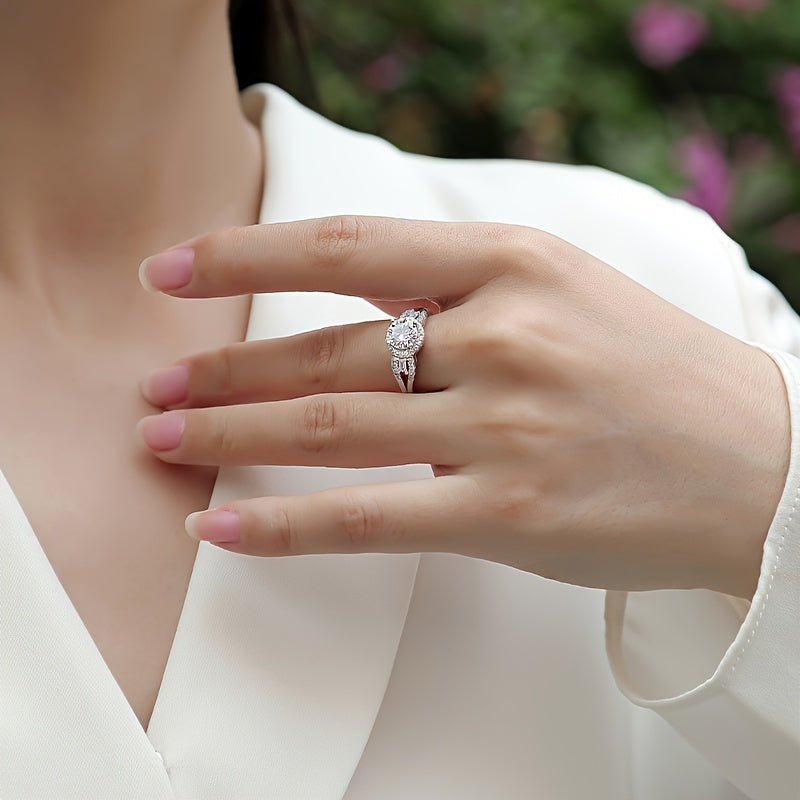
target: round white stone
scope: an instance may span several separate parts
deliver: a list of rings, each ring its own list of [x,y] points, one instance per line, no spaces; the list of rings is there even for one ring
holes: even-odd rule
[[[418,333],[417,329],[418,323],[414,320],[409,318],[403,319],[401,318],[394,322],[390,328],[387,342],[393,347],[400,349],[408,349],[414,345],[418,339]]]

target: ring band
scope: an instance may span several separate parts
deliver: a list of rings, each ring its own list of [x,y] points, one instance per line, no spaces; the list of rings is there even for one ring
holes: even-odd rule
[[[416,371],[416,354],[423,345],[425,335],[424,324],[428,316],[428,311],[423,308],[405,310],[389,324],[385,337],[387,345],[392,353],[391,362],[392,371],[402,392],[413,393],[413,385]]]

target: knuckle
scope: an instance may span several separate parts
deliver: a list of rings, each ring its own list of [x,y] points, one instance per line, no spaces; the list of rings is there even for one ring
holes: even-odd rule
[[[517,273],[522,271],[529,272],[535,254],[533,229],[519,225],[492,223],[486,226],[484,235],[491,261],[499,273],[508,272]]]
[[[268,534],[275,544],[276,551],[281,554],[290,555],[299,553],[297,532],[295,523],[286,505],[278,505],[270,515],[269,530]]]
[[[539,504],[540,494],[535,485],[535,481],[532,477],[528,483],[519,480],[511,481],[489,493],[486,500],[489,511],[493,518],[498,519],[511,528],[519,528],[526,531],[530,529],[536,516],[535,512]]]
[[[335,326],[320,329],[309,334],[301,353],[301,373],[308,385],[314,389],[326,391],[332,384],[333,378],[337,373],[343,360],[344,341],[344,333],[341,327]]]
[[[529,279],[533,272],[536,276],[538,284],[557,282],[569,272],[575,260],[575,248],[571,248],[564,240],[545,231],[521,225],[495,223],[486,227],[486,240],[488,244],[490,258],[498,272],[510,275],[517,279]]]
[[[302,415],[299,442],[301,448],[307,452],[318,453],[335,449],[338,441],[342,438],[345,425],[345,415],[340,404],[338,408],[331,397],[318,396],[307,401]]]
[[[341,215],[325,218],[315,221],[310,240],[311,256],[316,262],[328,267],[334,267],[341,266],[350,259],[357,248],[364,235],[365,224],[362,218],[356,215]]]
[[[492,403],[478,419],[474,426],[477,431],[489,438],[493,445],[506,456],[529,458],[539,451],[549,431],[548,421],[533,402],[511,402]]]
[[[229,414],[223,413],[217,417],[214,427],[214,435],[213,442],[216,452],[222,461],[226,462],[236,455],[237,451],[237,442],[234,430]]]
[[[571,279],[584,273],[586,264],[581,260],[585,255],[583,251],[571,245],[563,239],[544,231],[531,230],[530,240],[531,262],[540,282],[555,288],[568,287]]]
[[[220,396],[225,397],[229,397],[233,395],[234,391],[234,370],[232,348],[229,346],[225,346],[218,351],[217,390]]]
[[[551,387],[564,385],[574,378],[575,354],[585,350],[584,343],[574,334],[570,332],[563,318],[544,309],[533,309],[526,313],[517,313],[511,308],[507,314],[489,321],[467,341],[472,357],[487,365],[487,369],[501,376],[505,383],[520,386],[541,386],[548,382]]]
[[[462,338],[462,345],[467,351],[466,355],[473,358],[478,356],[488,363],[506,365],[510,359],[516,361],[517,350],[525,347],[527,336],[530,329],[529,324],[520,324],[511,310],[507,309],[502,313],[485,315],[480,325],[473,329],[470,335]]]
[[[563,355],[565,323],[564,315],[553,309],[520,301],[510,300],[504,307],[483,315],[479,322],[471,325],[470,330],[453,346],[461,349],[459,357],[469,359],[476,359],[487,366],[497,368],[510,377],[519,377],[537,375],[543,367],[548,370],[556,360],[555,354]]]
[[[374,499],[354,494],[348,496],[342,506],[340,512],[339,527],[349,543],[357,548],[367,547],[373,542],[379,539],[384,526],[384,515],[379,505]]]

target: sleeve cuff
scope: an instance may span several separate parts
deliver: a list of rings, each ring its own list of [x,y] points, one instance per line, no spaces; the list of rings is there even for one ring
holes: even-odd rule
[[[781,370],[788,392],[791,424],[791,454],[786,483],[765,542],[759,582],[751,603],[735,605],[728,596],[705,590],[606,593],[606,648],[613,674],[621,691],[635,704],[655,710],[740,789],[755,800],[797,800],[800,783],[800,358],[751,342],[771,356]]]

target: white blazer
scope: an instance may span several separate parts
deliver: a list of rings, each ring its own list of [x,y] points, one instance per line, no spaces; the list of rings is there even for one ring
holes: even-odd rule
[[[258,84],[241,93],[242,108],[264,135],[267,175],[260,219],[267,223],[346,212],[447,220],[494,220],[540,227],[575,243],[697,316],[738,337],[763,344],[782,369],[791,400],[793,445],[787,484],[768,537],[758,590],[750,607],[738,610],[729,598],[709,591],[667,591],[630,595],[571,587],[487,562],[448,555],[330,555],[272,559],[243,556],[201,543],[166,670],[147,731],[143,730],[61,585],[6,480],[0,480],[0,797],[4,800],[482,800],[735,800],[796,800],[800,791],[800,435],[800,321],[773,286],[750,271],[741,252],[703,213],[637,183],[596,168],[513,161],[452,161],[402,153],[381,139],[344,129],[312,112],[272,85]],[[347,483],[431,477],[427,465],[358,470],[291,467],[221,468],[211,503],[272,493],[295,494]],[[385,315],[363,300],[320,293],[255,296],[246,338],[270,337]]]

